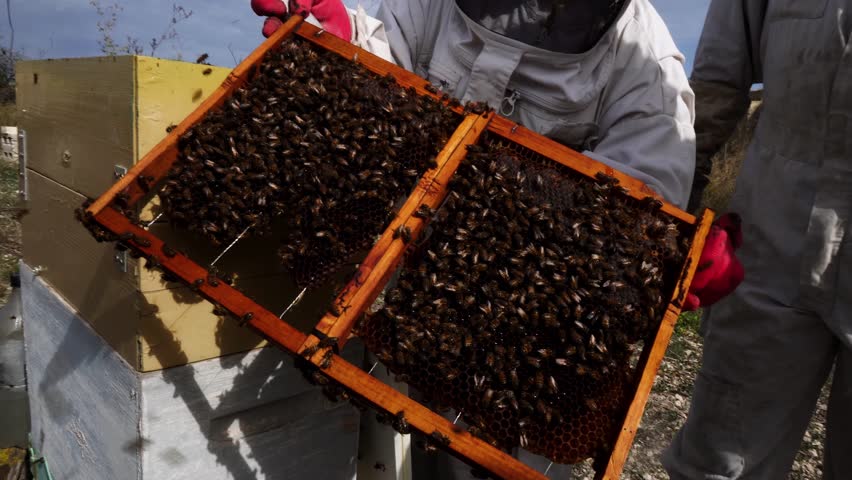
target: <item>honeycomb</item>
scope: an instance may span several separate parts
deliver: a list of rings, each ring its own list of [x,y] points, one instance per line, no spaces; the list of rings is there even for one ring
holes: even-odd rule
[[[461,121],[445,102],[417,95],[413,88],[403,88],[390,77],[381,77],[352,62],[295,37],[269,52],[245,85],[182,136],[179,143],[179,156],[168,173],[159,194],[166,217],[177,227],[204,234],[215,245],[226,245],[246,230],[253,236],[269,233],[273,220],[283,219],[288,233],[283,236],[279,256],[301,287],[317,287],[348,261],[352,254],[369,247],[392,217],[395,203],[409,193],[426,170],[436,165],[435,157]]]
[[[615,179],[600,174],[595,182],[494,134],[486,134],[479,146],[473,146],[450,182],[448,197],[431,222],[431,234],[407,259],[395,286],[386,293],[384,307],[363,319],[357,330],[367,346],[400,379],[419,389],[438,411],[459,410],[473,434],[501,449],[521,447],[559,463],[575,463],[609,450],[637,375],[630,360],[640,342],[645,342],[658,326],[689,246],[688,234],[658,210],[661,204],[653,199],[638,201],[626,195]]]

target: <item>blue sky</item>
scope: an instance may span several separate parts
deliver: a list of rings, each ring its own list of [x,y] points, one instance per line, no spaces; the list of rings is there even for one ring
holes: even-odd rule
[[[210,53],[210,63],[234,67],[234,58],[241,59],[263,40],[259,32],[262,21],[251,12],[248,0],[101,0],[101,4],[119,3],[124,9],[119,15],[114,34],[119,41],[129,36],[139,38],[145,45],[152,36],[158,35],[167,28],[174,1],[193,12],[191,17],[178,25],[179,42],[166,44],[157,52],[157,56],[174,57],[179,53],[192,62],[201,53]],[[52,58],[94,56],[99,54],[97,25],[98,17],[88,0],[10,0],[15,30],[15,46],[31,58]],[[687,56],[687,70],[691,70],[692,60],[708,5],[710,0],[651,0],[665,20],[678,46]],[[8,47],[10,30],[3,11],[0,17],[0,42]],[[367,11],[374,11],[381,0],[362,0]],[[351,7],[358,0],[345,0]]]

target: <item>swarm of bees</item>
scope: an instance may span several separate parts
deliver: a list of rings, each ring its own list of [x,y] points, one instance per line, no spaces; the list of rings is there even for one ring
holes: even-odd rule
[[[451,182],[445,205],[433,214],[428,208],[417,211],[424,216],[433,215],[431,236],[408,259],[395,287],[387,292],[383,308],[363,321],[359,332],[369,348],[402,380],[419,389],[440,410],[459,410],[472,433],[500,448],[522,447],[560,463],[576,463],[606,448],[623,414],[625,388],[634,374],[629,362],[638,341],[645,340],[660,321],[688,247],[688,238],[658,210],[662,203],[650,197],[642,202],[629,197],[614,178],[600,174],[595,182],[567,172],[518,145],[485,138],[486,147],[473,146]]]
[[[299,287],[313,287],[323,282],[354,253],[367,248],[392,217],[395,202],[409,192],[427,169],[436,166],[435,157],[461,120],[445,102],[417,95],[414,89],[400,87],[392,77],[381,77],[335,54],[315,48],[295,38],[269,53],[254,76],[219,108],[186,133],[179,142],[179,154],[160,192],[164,211],[173,225],[204,234],[215,244],[227,244],[248,228],[252,234],[267,234],[273,221],[283,221],[287,232],[279,252],[280,260],[292,271]]]

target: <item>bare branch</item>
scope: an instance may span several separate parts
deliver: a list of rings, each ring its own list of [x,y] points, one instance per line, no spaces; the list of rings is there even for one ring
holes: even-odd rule
[[[239,65],[239,62],[231,47],[231,43],[230,42],[227,46],[228,50],[230,53],[234,62],[235,67]]]

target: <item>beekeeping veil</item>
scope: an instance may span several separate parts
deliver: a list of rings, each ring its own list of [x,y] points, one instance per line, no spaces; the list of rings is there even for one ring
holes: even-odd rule
[[[592,48],[617,18],[628,0],[493,0],[486,1],[475,0],[457,0],[458,7],[469,17],[484,27],[494,32],[524,43],[548,50],[564,53],[582,53]]]

